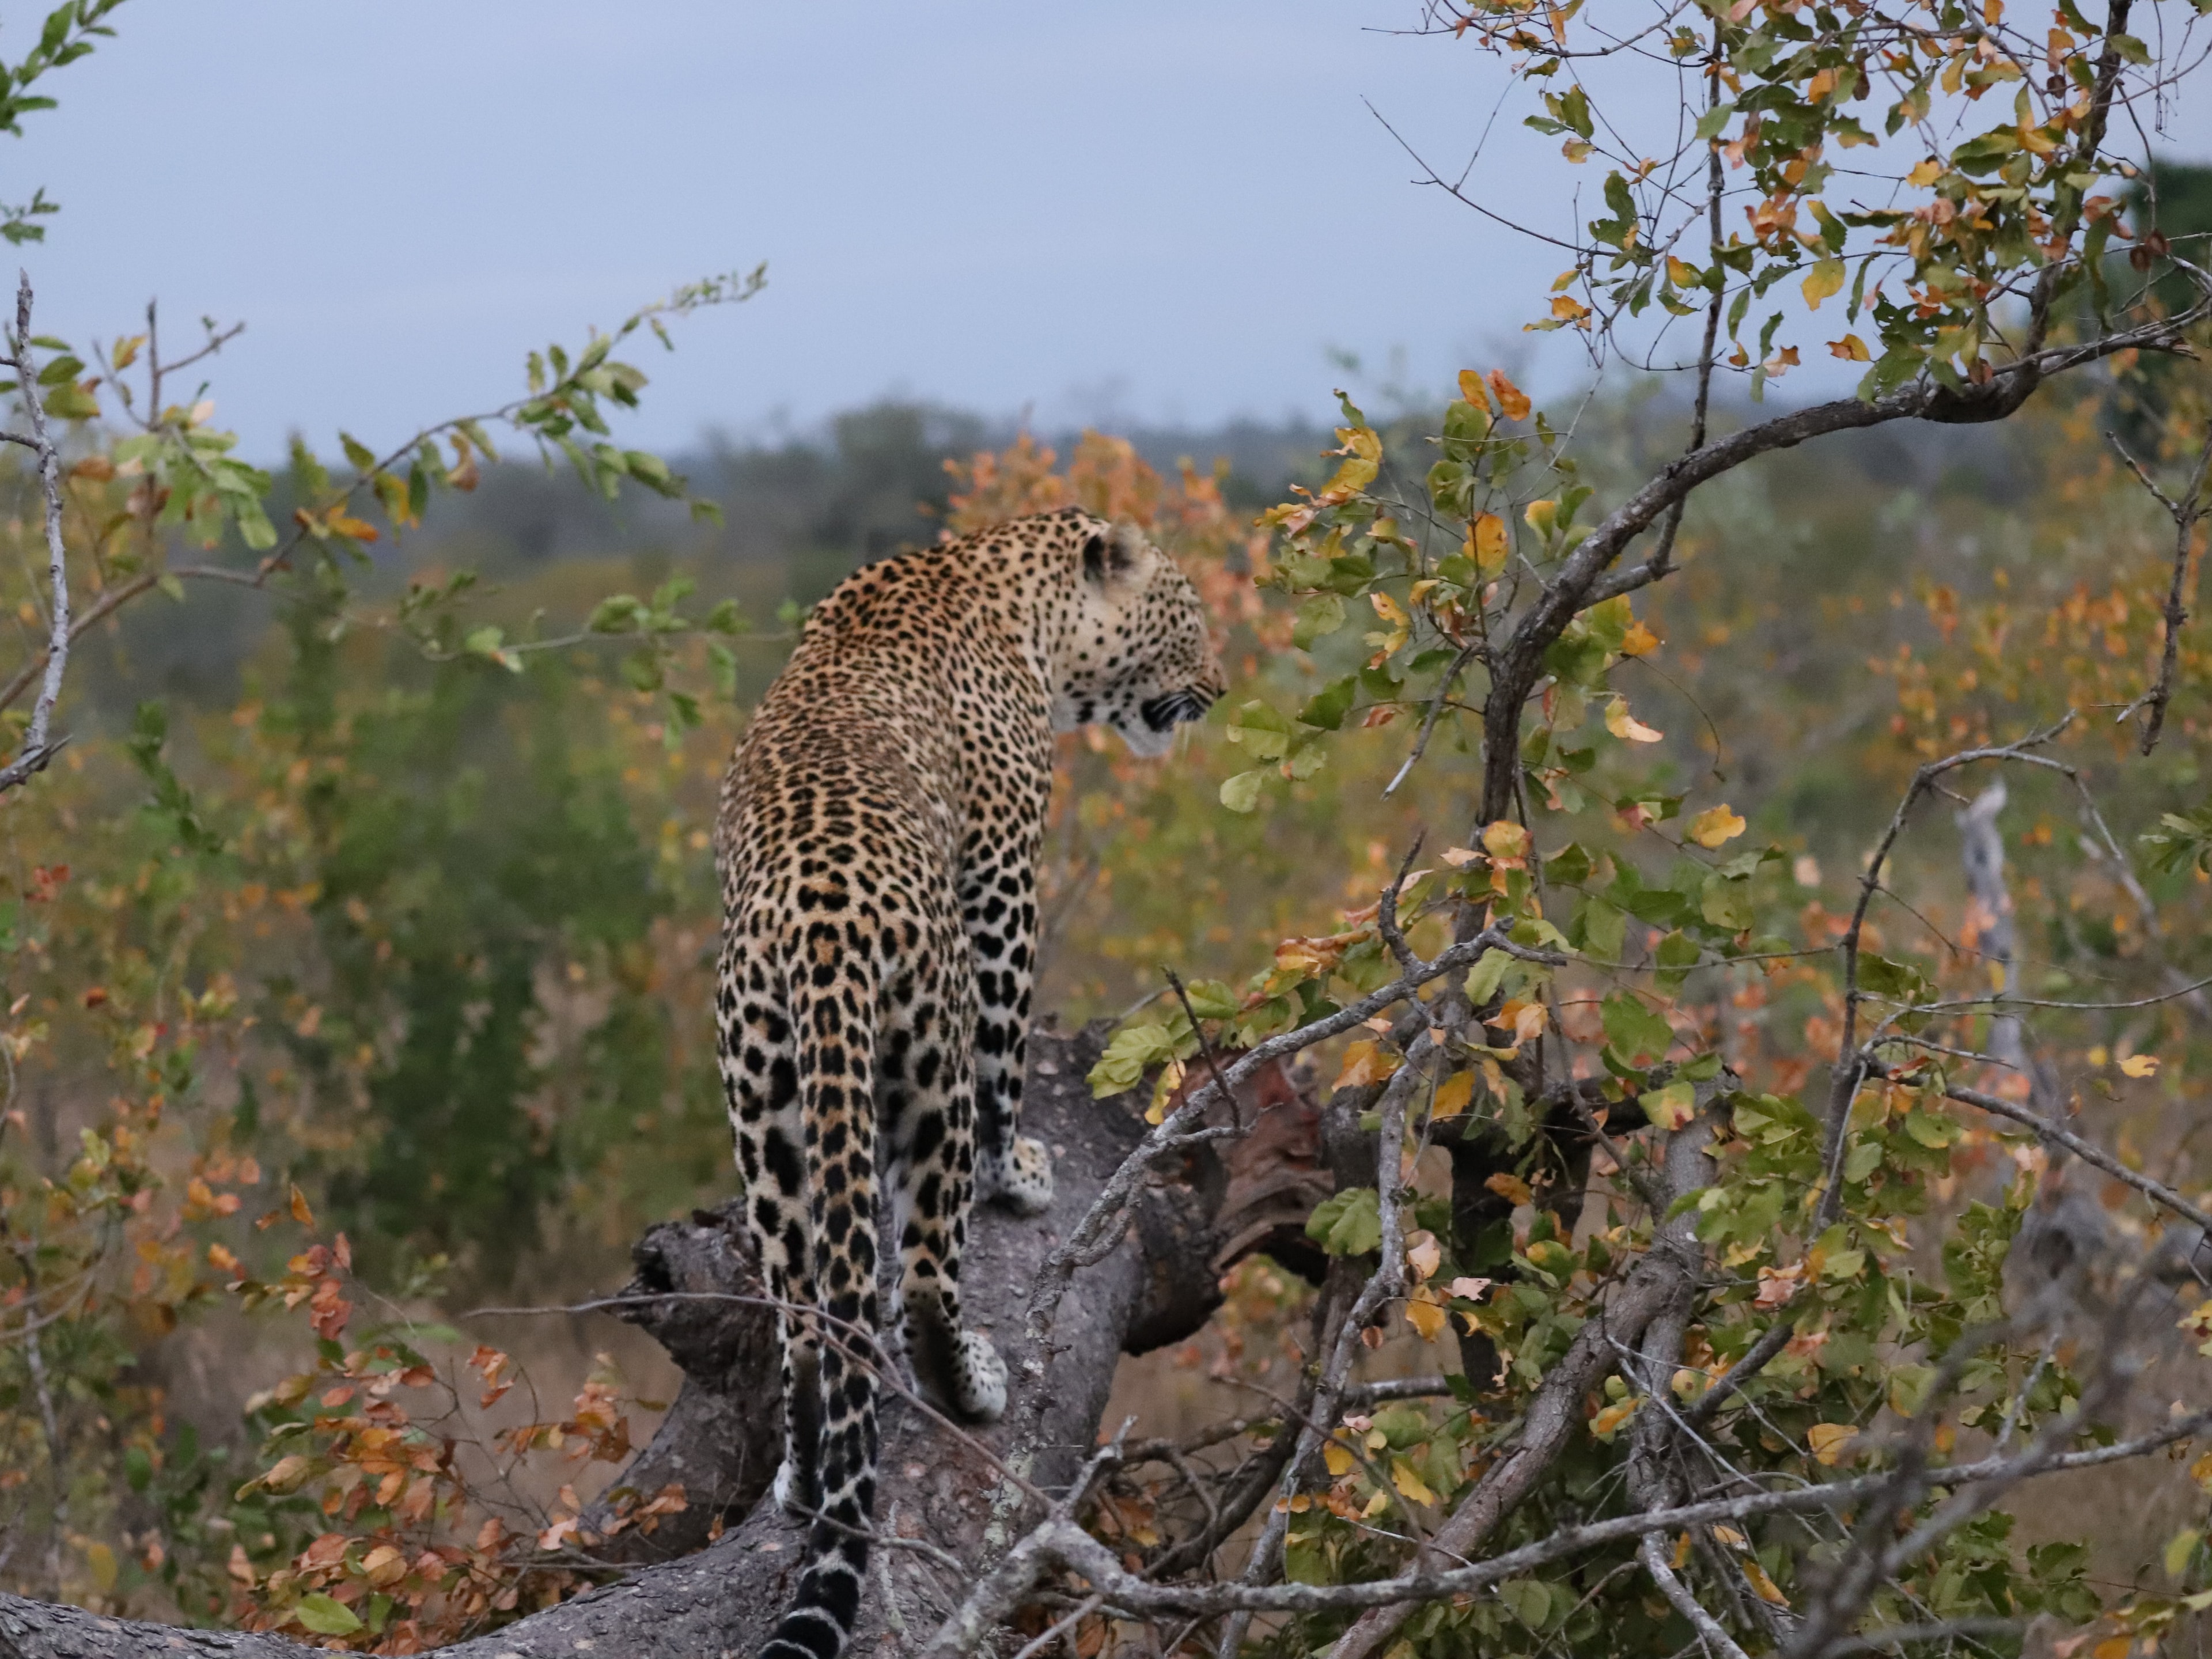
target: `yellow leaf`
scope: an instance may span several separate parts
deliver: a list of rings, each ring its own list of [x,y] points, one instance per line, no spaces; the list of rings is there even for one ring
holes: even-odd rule
[[[2119,1068],[2124,1075],[2135,1079],[2142,1079],[2154,1076],[2161,1064],[2157,1058],[2145,1054],[2134,1054],[2122,1060]]]
[[[1426,1485],[1404,1458],[1394,1458],[1392,1462],[1392,1480],[1400,1493],[1413,1502],[1432,1504],[1437,1502],[1437,1495]]]
[[[1533,1194],[1527,1183],[1517,1176],[1505,1172],[1498,1172],[1488,1176],[1485,1183],[1486,1189],[1505,1199],[1517,1207],[1533,1203]]]
[[[2193,1462],[2189,1470],[2190,1477],[2202,1488],[2212,1492],[2212,1452],[2208,1452]]]
[[[1524,510],[1524,520],[1539,536],[1548,537],[1553,528],[1559,504],[1556,500],[1546,499],[1529,502]]]
[[[2132,1638],[2125,1635],[2116,1635],[2100,1642],[2092,1650],[2093,1659],[2125,1659],[2133,1644]]]
[[[1657,649],[1662,641],[1641,619],[1633,620],[1625,633],[1620,653],[1630,658],[1640,657]]]
[[[1569,295],[1559,295],[1553,298],[1550,308],[1554,317],[1563,321],[1578,321],[1589,316],[1589,307]]]
[[[1653,1125],[1672,1133],[1684,1127],[1696,1115],[1695,1087],[1688,1079],[1678,1079],[1661,1089],[1640,1094],[1638,1103]]]
[[[1747,826],[1746,820],[1723,804],[1697,814],[1687,825],[1687,833],[1698,844],[1709,849],[1714,849],[1742,833]]]
[[[1406,1303],[1405,1314],[1407,1322],[1425,1342],[1432,1342],[1444,1331],[1448,1323],[1448,1313],[1426,1287],[1421,1287]],[[1425,1498],[1420,1501],[1431,1501]]]
[[[1184,1061],[1171,1056],[1162,1066],[1155,1082],[1151,1103],[1146,1115],[1147,1122],[1155,1125],[1164,1121],[1169,1100],[1182,1085],[1186,1074]]]
[[[1362,1040],[1350,1044],[1346,1051],[1343,1066],[1333,1086],[1339,1090],[1382,1081],[1398,1069],[1399,1062],[1397,1057],[1386,1052],[1374,1041]]]
[[[1431,1108],[1432,1118],[1443,1118],[1455,1116],[1464,1111],[1471,1102],[1474,1078],[1472,1072],[1462,1072],[1448,1079],[1437,1087]]]
[[[118,1578],[118,1563],[112,1547],[105,1543],[94,1542],[86,1549],[87,1563],[97,1588],[103,1595],[112,1591]]]
[[[1860,1432],[1855,1425],[1818,1422],[1807,1430],[1807,1438],[1817,1462],[1826,1467],[1834,1467],[1839,1462]]]
[[[1697,268],[1677,258],[1668,255],[1666,262],[1669,280],[1680,288],[1687,288],[1698,285],[1701,275]]]
[[[1869,350],[1863,340],[1854,333],[1848,333],[1840,339],[1827,343],[1832,356],[1846,361],[1859,362],[1871,362]]]
[[[1517,420],[1528,418],[1531,410],[1530,399],[1502,371],[1492,369],[1486,377],[1489,388],[1496,395],[1499,407],[1507,418]]]
[[[1829,258],[1819,261],[1802,283],[1802,290],[1808,308],[1817,310],[1821,301],[1840,291],[1844,279],[1844,261],[1839,258]]]
[[[1324,1443],[1323,1455],[1328,1471],[1332,1477],[1340,1478],[1351,1472],[1356,1465],[1357,1460],[1352,1451],[1340,1440],[1333,1438]]]
[[[301,1189],[295,1184],[290,1188],[289,1203],[290,1213],[300,1224],[312,1229],[315,1224],[313,1215]]]
[[[1440,1245],[1433,1234],[1425,1229],[1413,1232],[1407,1241],[1406,1254],[1407,1262],[1417,1280],[1425,1280],[1433,1276],[1442,1263]]]
[[[1470,369],[1458,372],[1457,381],[1462,399],[1471,404],[1488,411],[1490,402],[1485,390],[1482,376],[1475,371]]]
[[[1672,1566],[1678,1571],[1686,1565],[1690,1559],[1693,1546],[1691,1534],[1686,1530],[1678,1536],[1671,1561]]]
[[[1481,837],[1484,848],[1494,863],[1516,864],[1526,860],[1529,845],[1528,831],[1523,825],[1502,818],[1485,827]]]
[[[1911,186],[1922,187],[1933,184],[1942,174],[1944,170],[1942,163],[1935,158],[1930,158],[1917,165],[1906,176],[1905,182]]]
[[[1494,575],[1504,567],[1509,553],[1509,540],[1504,520],[1495,513],[1484,513],[1474,519],[1468,538],[1472,556],[1484,576]]]
[[[1741,1563],[1745,1577],[1761,1599],[1773,1605],[1786,1607],[1790,1605],[1787,1598],[1755,1559],[1747,1559]]]
[[[1615,696],[1609,701],[1604,721],[1608,731],[1623,740],[1641,743],[1656,743],[1663,738],[1663,732],[1643,724],[1633,718],[1626,697]]]

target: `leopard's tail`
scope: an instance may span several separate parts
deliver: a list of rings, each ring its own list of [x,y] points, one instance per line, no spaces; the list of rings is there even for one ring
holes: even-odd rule
[[[816,1461],[820,1505],[808,1534],[805,1562],[793,1600],[760,1659],[838,1659],[853,1635],[866,1568],[879,1451],[877,1368],[880,1362],[872,1099],[877,998],[870,966],[824,926],[813,945],[811,981],[794,999],[805,1136],[805,1191],[810,1197],[811,1277],[820,1321],[820,1431]]]

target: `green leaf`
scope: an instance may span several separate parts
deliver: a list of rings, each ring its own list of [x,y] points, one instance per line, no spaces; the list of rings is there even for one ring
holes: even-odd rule
[[[1339,730],[1357,694],[1358,684],[1356,676],[1348,675],[1331,683],[1308,700],[1297,716],[1301,723],[1325,730]],[[1255,750],[1255,757],[1265,758]]]
[[[1700,946],[1678,929],[1662,938],[1655,953],[1661,971],[1654,976],[1662,989],[1672,990],[1681,984],[1690,969],[1696,965],[1702,954]]]
[[[1255,700],[1245,702],[1231,717],[1226,732],[1229,741],[1244,748],[1256,762],[1280,761],[1290,748],[1292,733],[1291,721],[1264,702]]]
[[[1327,592],[1308,597],[1300,605],[1292,630],[1292,641],[1299,649],[1310,649],[1316,639],[1334,633],[1343,625],[1346,606],[1341,596]]]
[[[1533,1631],[1541,1632],[1549,1616],[1553,1600],[1550,1589],[1541,1581],[1525,1578],[1508,1581],[1498,1586],[1498,1594],[1521,1622]]]
[[[1625,945],[1626,913],[1602,898],[1592,894],[1586,899],[1581,913],[1580,926],[1583,950],[1593,957],[1609,963],[1620,962]]]
[[[1175,1032],[1168,1026],[1152,1023],[1125,1027],[1115,1035],[1085,1079],[1097,1098],[1136,1088],[1147,1071],[1175,1056],[1178,1045]]]
[[[1335,1194],[1317,1206],[1305,1226],[1306,1236],[1318,1243],[1328,1255],[1345,1256],[1366,1255],[1379,1248],[1382,1237],[1378,1195],[1376,1188],[1362,1187]]]
[[[2185,1528],[2174,1534],[2166,1546],[2162,1556],[2162,1563],[2168,1576],[2177,1580],[2183,1578],[2203,1537],[2200,1532],[2193,1528]]]
[[[1610,1046],[1630,1065],[1647,1064],[1663,1057],[1673,1043],[1674,1031],[1667,1020],[1631,993],[1618,991],[1607,994],[1601,1006],[1601,1021]]]
[[[1184,988],[1193,1009],[1200,1018],[1224,1019],[1234,1017],[1240,1010],[1242,1000],[1233,989],[1223,981],[1212,979],[1188,981]]]
[[[1952,1118],[1917,1106],[1908,1113],[1905,1121],[1905,1131],[1914,1141],[1932,1149],[1942,1149],[1955,1142],[1963,1133],[1963,1127]]]
[[[365,474],[375,470],[377,457],[368,447],[347,433],[341,431],[339,436],[341,444],[348,460],[357,471]]]
[[[1224,780],[1219,787],[1218,798],[1223,805],[1232,811],[1247,814],[1255,809],[1261,798],[1262,787],[1268,775],[1266,769],[1255,769],[1236,774]]]
[[[1593,863],[1589,854],[1579,843],[1571,842],[1545,861],[1544,869],[1547,881],[1561,885],[1576,885],[1587,879],[1592,872]]]
[[[326,1594],[317,1592],[303,1596],[294,1610],[301,1624],[314,1634],[338,1637],[349,1636],[363,1629],[362,1621],[348,1607]]]
[[[1468,974],[1466,983],[1468,1000],[1478,1009],[1486,1006],[1497,995],[1504,975],[1516,959],[1506,951],[1493,947],[1486,950]]]

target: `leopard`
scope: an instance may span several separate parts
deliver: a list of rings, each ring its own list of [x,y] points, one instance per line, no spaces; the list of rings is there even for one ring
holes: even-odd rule
[[[808,1526],[797,1585],[763,1659],[837,1659],[852,1637],[864,1582],[879,1456],[878,1392],[894,1329],[921,1398],[968,1422],[995,1421],[1006,1409],[1007,1368],[988,1335],[962,1322],[959,1272],[974,1203],[981,1198],[1034,1217],[1054,1198],[1051,1155],[1018,1129],[1040,919],[1038,865],[1048,818],[1057,733],[1103,726],[1139,757],[1164,756],[1222,695],[1225,683],[1202,599],[1183,570],[1138,527],[1073,507],[1015,519],[862,566],[820,601],[738,743],[718,802],[714,840],[724,915],[715,979],[718,1052],[748,1225],[779,1327],[784,1439],[774,1497]],[[878,1231],[898,1251],[879,1288]]]

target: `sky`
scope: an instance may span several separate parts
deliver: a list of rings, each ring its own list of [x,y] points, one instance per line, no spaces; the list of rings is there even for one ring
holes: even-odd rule
[[[963,0],[957,5],[763,6],[746,0],[131,0],[114,15],[119,35],[51,82],[61,104],[5,144],[0,199],[23,201],[40,185],[64,209],[23,258],[39,290],[40,327],[76,341],[131,332],[157,295],[171,355],[196,342],[203,314],[247,327],[207,368],[220,423],[265,459],[297,428],[325,451],[342,426],[380,448],[424,422],[516,396],[524,353],[555,339],[574,344],[685,280],[767,262],[769,286],[754,301],[680,323],[672,356],[647,341],[645,408],[625,420],[624,442],[678,449],[713,432],[764,438],[886,395],[920,398],[1055,428],[1077,422],[1206,425],[1237,416],[1327,417],[1334,385],[1367,392],[1390,378],[1441,392],[1458,368],[1504,365],[1554,388],[1588,373],[1568,343],[1522,333],[1565,258],[1419,181],[1424,158],[1487,204],[1559,231],[1576,218],[1575,188],[1599,183],[1519,124],[1527,100],[1471,42],[1411,36],[1419,0]],[[0,52],[20,54],[45,7],[0,3]],[[1627,96],[1626,115],[1671,127],[1672,88],[1660,83]],[[2175,149],[2212,154],[2212,112],[2183,117]]]

